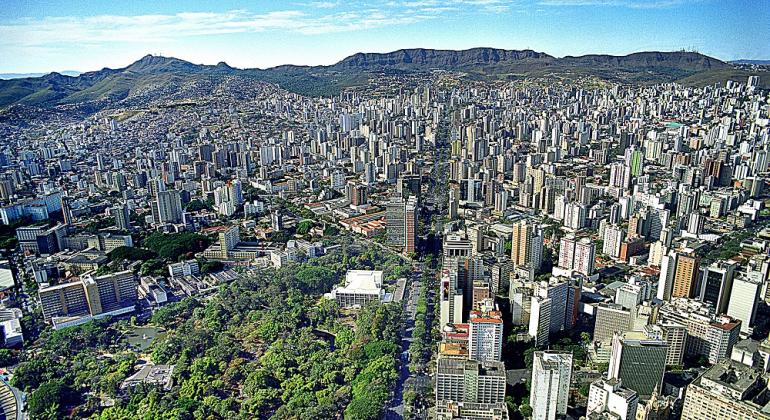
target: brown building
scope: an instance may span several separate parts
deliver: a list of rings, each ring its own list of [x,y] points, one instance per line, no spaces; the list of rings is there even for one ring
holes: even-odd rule
[[[672,292],[672,297],[685,297],[689,298],[693,297],[698,271],[698,260],[696,256],[692,254],[688,255],[684,254],[680,254],[677,260],[676,269],[674,275],[673,287]]]
[[[489,283],[486,282],[476,281],[473,286],[472,307],[475,311],[478,307],[479,303],[485,299],[492,298]]]
[[[640,255],[644,250],[644,242],[643,237],[629,237],[621,243],[619,258],[624,261],[628,261],[629,258],[633,256]]]
[[[368,203],[368,191],[366,185],[357,185],[350,183],[348,185],[351,204],[354,206],[359,206],[364,205]]]

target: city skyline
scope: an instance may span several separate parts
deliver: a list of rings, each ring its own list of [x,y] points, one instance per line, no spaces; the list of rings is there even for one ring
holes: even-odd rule
[[[222,61],[239,68],[265,68],[280,65],[329,65],[358,52],[387,52],[405,48],[462,49],[485,47],[508,49],[530,49],[556,56],[595,54],[623,55],[643,51],[693,50],[723,60],[770,58],[770,48],[760,41],[770,36],[767,29],[768,11],[755,1],[721,2],[710,0],[550,0],[528,1],[487,0],[352,2],[317,1],[284,3],[267,2],[256,5],[238,1],[219,2],[216,7],[198,2],[134,2],[126,7],[99,2],[88,2],[53,6],[45,2],[10,1],[0,13],[0,34],[6,42],[0,48],[0,56],[11,58],[2,60],[0,72],[88,71],[123,67],[147,54],[175,57],[199,64],[215,64]],[[605,24],[614,21],[624,21],[622,26]]]
[[[620,420],[770,418],[770,59],[768,7],[757,1],[675,0],[292,0],[278,2],[129,1],[4,0],[0,13],[0,233],[0,418],[126,419],[549,420],[580,418]]]

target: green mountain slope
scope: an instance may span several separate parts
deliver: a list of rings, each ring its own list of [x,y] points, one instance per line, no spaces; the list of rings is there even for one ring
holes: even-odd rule
[[[97,109],[122,101],[182,98],[192,95],[204,95],[228,80],[259,81],[274,83],[290,91],[312,96],[337,94],[343,88],[365,84],[385,72],[419,73],[440,70],[466,73],[470,78],[492,80],[555,75],[569,77],[588,75],[615,82],[639,84],[678,81],[690,85],[721,83],[729,79],[742,81],[755,72],[694,52],[648,52],[631,54],[626,56],[592,55],[559,58],[529,50],[518,51],[489,48],[475,48],[461,51],[421,49],[407,49],[384,53],[361,53],[350,56],[331,66],[282,66],[266,69],[235,69],[222,62],[216,65],[198,65],[180,59],[148,55],[124,68],[99,70],[74,77],[53,73],[40,77],[0,80],[0,108],[16,104],[46,107],[68,104],[88,104],[90,109]],[[764,87],[768,81],[766,76],[762,82]]]

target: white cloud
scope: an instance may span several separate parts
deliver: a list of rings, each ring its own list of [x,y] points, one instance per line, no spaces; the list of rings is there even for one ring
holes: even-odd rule
[[[611,0],[542,0],[537,4],[545,6],[596,6],[619,7],[623,7],[635,9],[653,9],[673,7],[690,2],[696,2],[699,0]]]
[[[459,7],[464,6],[468,12],[478,11],[490,13],[500,13],[508,11],[514,5],[520,5],[518,1],[514,0],[445,0],[441,1],[437,0],[408,0],[399,4],[408,9],[419,9],[424,11],[431,10],[458,10]]]
[[[312,7],[314,7],[320,9],[332,9],[337,7],[341,4],[340,3],[339,1],[315,1],[308,4]]]
[[[385,8],[314,14],[299,10],[289,10],[253,13],[242,10],[207,13],[152,14],[131,16],[103,15],[84,17],[45,17],[37,19],[28,18],[0,24],[0,38],[7,44],[26,47],[70,47],[74,44],[85,45],[100,45],[108,43],[147,43],[179,40],[185,37],[274,31],[312,35],[355,31],[416,23],[434,18],[451,11],[448,7],[404,14],[402,9]]]

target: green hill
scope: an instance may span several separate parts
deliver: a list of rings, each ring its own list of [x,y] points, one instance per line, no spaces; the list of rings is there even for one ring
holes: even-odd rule
[[[529,50],[522,51],[487,48],[475,48],[461,51],[421,49],[407,49],[384,53],[357,53],[331,66],[280,66],[267,69],[237,69],[222,63],[215,65],[199,65],[175,58],[148,55],[122,69],[106,69],[82,74],[76,77],[53,73],[40,77],[0,80],[0,108],[18,104],[45,107],[69,104],[87,105],[89,110],[97,110],[122,101],[141,101],[163,99],[183,99],[213,91],[228,80],[240,78],[244,81],[260,81],[276,84],[289,91],[312,96],[330,96],[347,87],[365,84],[385,72],[419,73],[440,70],[463,73],[476,80],[509,80],[529,77],[556,76],[571,78],[579,76],[594,76],[600,79],[624,84],[645,84],[676,81],[689,85],[708,85],[729,80],[745,81],[748,76],[762,71],[727,63],[695,52],[644,52],[624,56],[592,55],[559,58]],[[767,87],[769,77],[761,77],[762,86]]]

